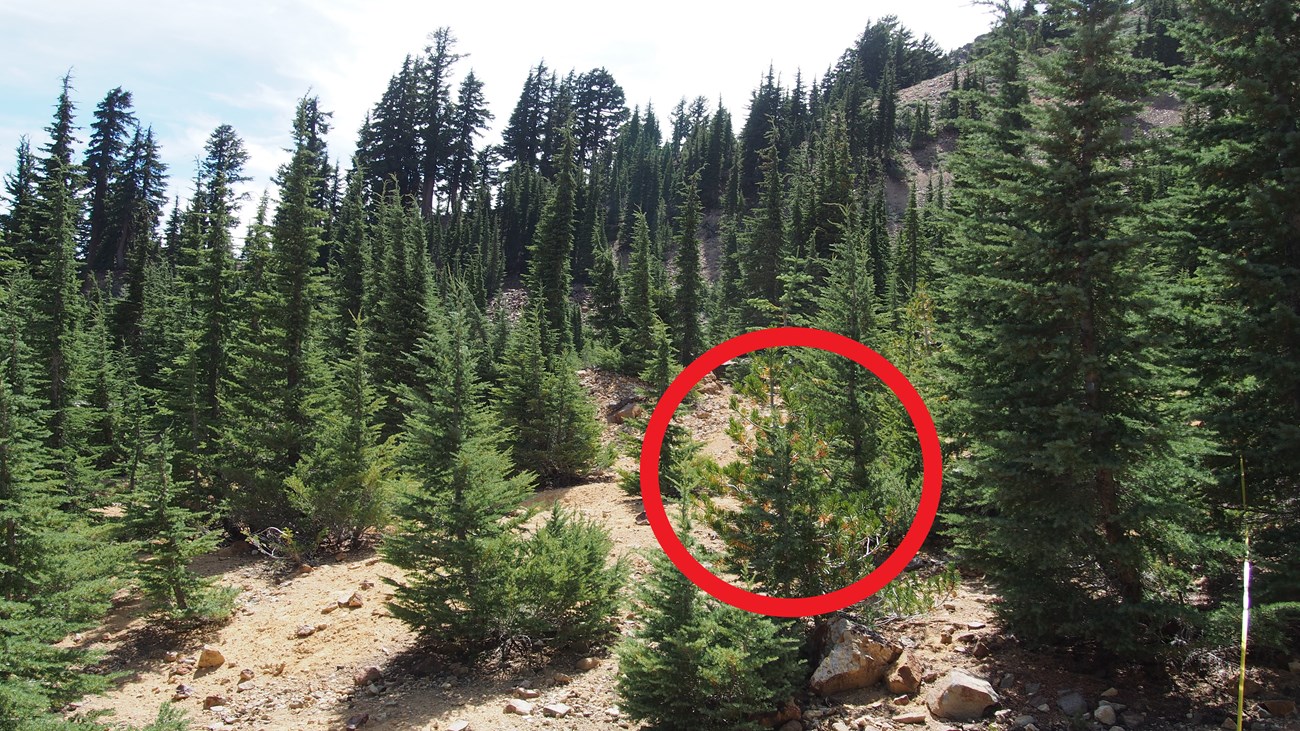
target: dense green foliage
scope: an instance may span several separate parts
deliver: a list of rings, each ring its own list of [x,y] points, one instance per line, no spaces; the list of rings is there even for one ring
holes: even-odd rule
[[[363,123],[349,170],[339,169],[325,143],[333,118],[310,94],[298,101],[275,190],[248,210],[250,150],[231,125],[218,126],[204,144],[187,200],[169,201],[164,152],[125,88],[112,88],[93,109],[81,150],[71,78],[63,80],[44,139],[19,141],[0,210],[0,720],[34,717],[105,684],[83,651],[54,643],[101,617],[117,581],[135,577],[165,612],[206,615],[215,595],[185,564],[222,534],[275,537],[297,558],[379,542],[409,578],[395,590],[395,613],[446,650],[497,649],[522,636],[561,643],[604,636],[624,571],[599,528],[563,511],[538,522],[520,507],[536,484],[560,485],[598,473],[609,462],[583,369],[613,369],[658,391],[709,345],[750,328],[795,324],[832,329],[884,353],[913,381],[939,420],[949,480],[939,543],[994,582],[1008,626],[1021,637],[1140,655],[1217,642],[1249,527],[1266,636],[1275,648],[1293,652],[1298,602],[1300,334],[1296,84],[1300,31],[1293,1],[1063,0],[1003,7],[989,35],[951,55],[887,17],[873,23],[819,78],[766,72],[742,115],[702,98],[680,100],[668,114],[633,105],[608,70],[530,69],[498,147],[481,144],[494,115],[448,28],[404,61]],[[747,459],[710,471],[687,431],[670,431],[664,450],[665,493],[728,493],[742,509],[712,515],[728,551],[716,559],[765,592],[804,594],[838,587],[873,566],[915,512],[921,475],[913,428],[892,394],[861,368],[822,352],[749,356],[724,370],[741,392],[734,433]],[[654,620],[626,651],[628,710],[658,723],[731,728],[788,690],[787,643],[775,626],[705,600],[662,566],[644,600]],[[1156,97],[1183,110],[1152,125],[1142,106]],[[668,669],[691,682],[681,695],[652,678]],[[1236,465],[1245,460],[1248,506],[1242,506]]]

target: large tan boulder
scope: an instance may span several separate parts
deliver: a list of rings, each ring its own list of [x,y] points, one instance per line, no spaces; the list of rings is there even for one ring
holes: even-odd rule
[[[829,627],[828,642],[830,649],[815,671],[810,682],[811,689],[822,695],[829,695],[854,689],[870,687],[881,681],[890,665],[901,654],[902,648],[882,636],[844,618],[836,618]]]
[[[926,703],[934,717],[957,721],[968,721],[980,718],[989,707],[998,703],[999,697],[989,683],[961,669],[954,669],[938,681],[926,696]]]

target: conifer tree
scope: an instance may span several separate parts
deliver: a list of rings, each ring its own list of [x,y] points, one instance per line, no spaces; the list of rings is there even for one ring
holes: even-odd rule
[[[701,593],[661,552],[652,557],[652,573],[637,593],[644,607],[642,628],[618,647],[620,673],[617,686],[623,710],[632,718],[650,722],[654,727],[671,731],[694,729],[746,729],[754,727],[753,717],[766,711],[775,711],[793,695],[804,671],[797,657],[798,640],[774,620],[721,603]]]
[[[1068,34],[1040,66],[1042,106],[1026,111],[1034,126],[1027,135],[977,121],[968,128],[955,161],[954,240],[946,281],[949,325],[946,343],[954,394],[948,429],[962,436],[971,456],[954,469],[957,497],[972,504],[957,521],[961,543],[1003,591],[1006,617],[1028,638],[1089,638],[1116,652],[1146,652],[1174,609],[1166,600],[1204,553],[1191,528],[1202,522],[1203,444],[1191,434],[1177,392],[1185,387],[1151,313],[1166,295],[1141,249],[1134,223],[1139,203],[1127,191],[1141,174],[1131,163],[1142,138],[1133,128],[1134,101],[1146,91],[1123,28],[1124,2],[1099,0],[1056,4]],[[1024,143],[1021,154],[998,142]]]
[[[8,202],[7,212],[0,216],[0,261],[4,263],[2,272],[14,268],[21,263],[31,263],[36,259],[35,243],[36,209],[38,178],[36,156],[31,152],[29,139],[24,135],[19,141],[15,154],[14,172],[4,175],[4,196]]]
[[[704,347],[701,318],[704,307],[705,285],[701,271],[701,252],[697,231],[699,215],[699,203],[698,194],[699,176],[696,172],[683,181],[680,190],[682,198],[675,280],[673,316],[673,332],[678,358],[684,363],[689,363],[702,352]]]
[[[530,266],[528,284],[531,296],[541,307],[543,327],[543,352],[548,356],[565,352],[572,346],[569,301],[572,284],[571,262],[574,238],[573,230],[576,211],[576,174],[572,134],[567,125],[561,132],[562,143],[559,152],[553,193],[543,209],[530,252]]]
[[[656,315],[656,301],[658,297],[654,280],[655,260],[648,223],[645,215],[637,211],[632,218],[634,223],[630,235],[625,227],[621,238],[630,238],[631,244],[628,266],[624,273],[623,296],[623,313],[626,319],[626,327],[622,336],[622,354],[626,371],[639,373],[647,364],[646,349],[650,341],[651,331]]]
[[[319,390],[311,405],[310,414],[315,425],[311,435],[312,448],[298,464],[288,481],[291,499],[303,518],[299,534],[304,545],[339,548],[358,545],[368,530],[384,527],[400,484],[396,469],[397,446],[396,437],[382,438],[383,425],[376,420],[384,401],[370,378],[367,345],[368,334],[364,321],[358,318],[350,331],[351,350],[347,359],[340,364],[330,383]]]
[[[118,87],[109,91],[95,110],[91,134],[84,164],[88,193],[88,233],[85,258],[93,271],[107,271],[112,260],[111,249],[108,244],[113,216],[111,192],[127,172],[123,169],[128,146],[133,130],[139,126],[132,111],[132,94]]]
[[[165,433],[145,447],[123,529],[127,537],[139,541],[143,554],[136,563],[135,574],[147,595],[156,602],[160,611],[177,620],[206,620],[221,619],[229,616],[235,591],[226,587],[217,587],[213,579],[198,576],[189,568],[190,561],[195,557],[212,551],[219,545],[221,534],[205,527],[206,517],[184,506],[185,486],[173,480],[170,440]]]
[[[745,292],[774,306],[779,303],[781,292],[779,276],[787,251],[785,236],[783,190],[784,186],[776,141],[778,137],[777,129],[773,127],[768,130],[767,145],[760,153],[762,178],[759,188],[759,201],[752,219],[747,222],[747,234],[743,241],[740,262],[745,281]]]
[[[386,559],[407,572],[406,582],[395,587],[392,612],[419,632],[443,644],[473,651],[502,643],[510,634],[509,574],[514,568],[517,539],[514,534],[524,517],[512,515],[531,488],[535,476],[528,472],[514,473],[500,427],[479,401],[480,386],[472,364],[463,312],[449,311],[422,342],[425,364],[420,375],[428,395],[409,387],[402,392],[411,409],[405,425],[407,466],[419,484],[397,508],[403,529],[384,543]],[[537,362],[541,362],[540,344],[533,340]]]

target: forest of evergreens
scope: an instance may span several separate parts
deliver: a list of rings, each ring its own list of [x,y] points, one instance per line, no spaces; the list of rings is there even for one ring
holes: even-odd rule
[[[61,716],[65,704],[111,685],[87,650],[58,641],[103,619],[118,589],[138,586],[163,624],[195,626],[229,617],[233,592],[189,571],[189,560],[237,537],[293,561],[373,545],[408,578],[396,586],[391,610],[441,654],[509,652],[516,639],[607,642],[628,571],[601,527],[563,509],[537,517],[519,508],[537,487],[571,484],[608,468],[613,457],[576,372],[589,367],[640,377],[654,393],[707,347],[749,329],[795,324],[832,330],[874,347],[909,376],[936,417],[946,458],[943,510],[928,547],[991,582],[1007,625],[1032,644],[1084,647],[1116,659],[1158,659],[1235,642],[1246,539],[1255,568],[1254,661],[1286,657],[1300,630],[1300,303],[1300,9],[1293,0],[1069,0],[1003,6],[995,26],[970,47],[949,53],[888,18],[875,22],[821,75],[784,85],[770,69],[743,112],[684,98],[665,115],[629,102],[608,70],[531,69],[497,146],[481,142],[495,115],[447,28],[401,65],[360,128],[353,158],[341,165],[323,142],[333,117],[309,94],[295,108],[291,155],[260,202],[240,199],[249,151],[231,125],[212,130],[186,200],[167,200],[168,165],[147,120],[137,119],[130,90],[112,88],[85,116],[66,77],[43,136],[19,140],[15,168],[5,176],[0,235],[0,729],[101,728],[101,721]],[[664,457],[665,491],[688,503],[723,493],[741,507],[699,513],[728,548],[711,560],[768,593],[807,596],[843,586],[869,571],[914,513],[922,470],[912,428],[890,392],[857,365],[827,353],[764,351],[728,373],[738,393],[782,408],[738,410],[734,431],[743,459],[722,469],[701,460],[686,430],[670,431]],[[646,627],[620,649],[627,712],[667,727],[733,728],[804,682],[802,628],[717,604],[660,559],[640,592]],[[1182,120],[1169,127],[1145,124],[1141,112],[1156,100],[1176,100]],[[903,104],[899,90],[942,77],[939,97]],[[942,146],[952,149],[927,170],[905,163]],[[890,205],[888,186],[907,186],[906,205]],[[166,711],[154,729],[185,727]]]

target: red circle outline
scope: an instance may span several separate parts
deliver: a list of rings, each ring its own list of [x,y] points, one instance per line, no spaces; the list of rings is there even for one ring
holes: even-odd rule
[[[706,351],[683,370],[663,393],[650,417],[643,440],[640,462],[640,483],[645,512],[657,540],[668,557],[696,586],[719,600],[748,611],[777,617],[805,617],[836,611],[856,603],[879,591],[900,573],[920,549],[932,527],[940,501],[942,477],[941,450],[934,421],[917,390],[893,364],[868,346],[839,334],[812,328],[782,327],[749,332],[730,339]],[[757,350],[780,346],[812,347],[849,358],[879,377],[903,404],[916,430],[922,455],[923,473],[921,498],[911,526],[895,550],[867,576],[834,592],[808,597],[772,597],[750,592],[715,576],[689,553],[669,522],[662,499],[659,481],[659,460],[663,440],[672,417],[684,397],[703,377],[730,359]]]

